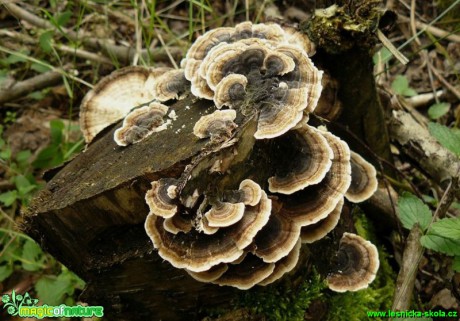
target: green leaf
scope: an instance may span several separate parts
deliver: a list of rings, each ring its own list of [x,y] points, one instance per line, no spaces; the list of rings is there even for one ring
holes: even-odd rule
[[[429,117],[432,119],[437,119],[445,115],[450,109],[450,104],[448,103],[436,103],[429,107],[428,112]]]
[[[432,219],[432,215],[430,209],[420,199],[413,195],[409,193],[404,193],[399,199],[398,204],[400,220],[405,228],[410,230],[415,223],[419,223],[420,226],[423,231],[426,230]]]
[[[18,195],[16,190],[11,190],[13,191],[10,191],[0,194],[0,202],[2,202],[6,208],[12,205],[17,199],[17,197]]]
[[[12,265],[6,262],[7,263],[3,263],[5,264],[0,265],[0,282],[2,282],[6,279],[13,273],[13,269]]]
[[[434,136],[443,146],[459,156],[460,156],[460,130],[456,128],[452,129],[437,123],[432,122],[428,124],[428,128],[432,136]]]
[[[401,75],[398,75],[394,80],[391,85],[392,88],[396,94],[403,96],[409,96],[407,97],[413,96],[417,94],[416,91],[409,87],[409,85],[408,81],[406,77]]]
[[[65,11],[61,13],[56,17],[56,23],[60,26],[65,26],[68,22],[72,16],[72,12],[68,11]]]
[[[40,73],[43,73],[51,70],[51,68],[45,65],[37,63],[34,63],[31,65],[31,69],[36,71]]]
[[[51,139],[53,144],[60,144],[62,141],[63,131],[65,127],[64,123],[60,120],[58,119],[54,119],[56,120],[51,120],[50,123]]]
[[[460,240],[455,240],[432,234],[428,234],[421,237],[420,241],[422,245],[426,248],[448,255],[452,255],[459,256],[460,254]]]
[[[8,147],[4,149],[5,150],[0,151],[0,159],[7,160],[9,160],[11,157],[12,153],[10,148]]]
[[[25,195],[34,189],[35,189],[36,186],[32,185],[26,177],[22,175],[19,175],[14,178],[14,180],[15,184],[18,191],[19,195],[23,196]]]
[[[457,218],[445,218],[432,224],[430,231],[430,234],[435,234],[446,238],[450,238],[456,240],[460,240],[460,217],[455,217]]]
[[[454,256],[453,260],[452,265],[453,270],[457,272],[460,272],[460,256]]]
[[[414,89],[410,88],[406,88],[403,92],[402,95],[406,97],[413,97],[413,96],[417,95],[417,93]]]
[[[66,294],[73,294],[74,289],[73,287],[72,280],[64,274],[60,274],[58,277],[54,276],[43,276],[36,282],[35,287],[37,295],[40,300],[42,304],[52,305],[56,306],[64,303],[65,298]]]
[[[23,247],[22,258],[21,262],[24,270],[29,271],[36,271],[41,269],[43,262],[45,258],[41,249],[35,242],[28,240],[27,239]]]
[[[380,62],[385,63],[389,61],[391,59],[392,55],[390,51],[385,47],[384,47],[378,51],[378,52],[374,54],[373,58],[373,62],[375,65],[379,63]]]
[[[35,100],[42,100],[45,96],[46,95],[42,92],[44,91],[36,91],[29,93],[27,96]]]

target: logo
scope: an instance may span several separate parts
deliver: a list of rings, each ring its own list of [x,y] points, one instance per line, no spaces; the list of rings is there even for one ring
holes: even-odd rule
[[[13,316],[17,316],[27,318],[34,317],[39,319],[53,317],[67,317],[65,318],[74,317],[101,317],[104,315],[102,306],[84,306],[80,305],[74,306],[68,306],[63,304],[58,306],[52,306],[44,305],[36,306],[38,299],[33,298],[26,292],[24,295],[18,294],[17,295],[13,289],[11,295],[5,293],[2,297],[3,309],[7,309],[7,313]]]

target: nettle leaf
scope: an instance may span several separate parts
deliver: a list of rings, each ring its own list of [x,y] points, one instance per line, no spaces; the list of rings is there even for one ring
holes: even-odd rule
[[[452,263],[452,267],[454,271],[459,272],[460,272],[460,256],[454,256]]]
[[[41,249],[36,243],[30,240],[26,240],[26,241],[23,247],[22,256],[22,261],[21,259],[23,269],[27,271],[36,271],[42,268],[42,265],[45,259],[45,258]]]
[[[428,108],[428,114],[431,119],[437,119],[445,115],[450,109],[450,104],[448,103],[437,103]]]
[[[460,217],[455,217],[457,218],[445,218],[441,220],[434,223],[431,227],[430,234],[434,234],[448,238],[450,238],[456,240],[460,240]]]
[[[456,128],[449,128],[440,124],[432,122],[428,124],[428,128],[432,136],[434,136],[440,143],[442,145],[460,157],[460,130]]]
[[[399,211],[399,215],[402,225],[407,229],[411,230],[415,223],[418,223],[423,231],[426,230],[432,219],[432,215],[430,209],[418,198],[412,194],[408,193],[404,193],[399,199],[398,204]]]
[[[448,255],[460,256],[460,240],[455,240],[437,235],[432,234],[428,234],[421,237],[420,241],[422,245],[426,248]]]
[[[49,275],[41,277],[35,285],[38,297],[42,304],[52,305],[56,306],[64,303],[66,295],[72,295],[74,291],[73,283],[71,279],[65,274],[61,273],[58,277]]]
[[[36,188],[36,186],[30,183],[28,179],[24,176],[23,175],[19,175],[14,178],[15,185],[17,189],[20,196],[23,196],[29,193]]]

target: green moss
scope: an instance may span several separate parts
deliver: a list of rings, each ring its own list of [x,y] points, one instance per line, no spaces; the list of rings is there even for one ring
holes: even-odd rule
[[[326,287],[320,276],[315,270],[310,273],[302,276],[298,279],[291,281],[286,278],[280,282],[266,287],[257,287],[251,290],[242,293],[239,299],[238,306],[250,308],[253,313],[262,314],[270,321],[299,321],[304,320],[304,315],[310,304],[314,300],[323,296],[322,292]]]

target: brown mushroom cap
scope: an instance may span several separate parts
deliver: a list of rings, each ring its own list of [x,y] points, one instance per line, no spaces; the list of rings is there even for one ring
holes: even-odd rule
[[[193,272],[201,272],[206,271],[217,264],[233,262],[239,258],[244,254],[244,248],[251,244],[256,234],[268,221],[271,209],[271,200],[263,193],[261,200],[257,206],[251,207],[247,207],[243,218],[235,224],[224,229],[220,229],[215,233],[211,235],[206,235],[193,230],[188,233],[171,234],[163,228],[164,218],[153,213],[148,214],[145,224],[145,228],[154,245],[158,250],[160,256],[177,268],[184,268]]]
[[[187,91],[190,85],[189,81],[185,77],[183,68],[178,70],[170,70],[155,79],[153,86],[153,94],[155,98],[159,101],[165,101],[173,99],[178,99],[180,95]]]
[[[90,91],[85,96],[82,101],[80,108],[80,126],[86,142],[89,143],[101,130],[123,118],[135,107],[152,101],[154,98],[153,94],[149,87],[152,83],[154,78],[165,72],[168,68],[157,68],[153,69],[137,66],[131,66],[116,71],[105,77]]]
[[[245,90],[247,83],[247,79],[244,75],[236,74],[230,74],[222,79],[216,87],[214,97],[214,101],[216,108],[220,109],[223,105],[233,108],[235,104],[234,103],[240,100],[242,100],[245,94]]]
[[[270,192],[276,193],[291,194],[311,185],[317,184],[322,181],[331,166],[334,154],[327,141],[319,130],[305,124],[290,134],[295,137],[296,142],[298,142],[299,157],[292,160],[293,165],[292,170],[283,176],[275,176],[268,179]]]
[[[169,108],[166,106],[159,103],[151,103],[150,105],[133,110],[126,116],[121,127],[114,132],[114,141],[120,146],[125,146],[136,143],[144,139],[153,133],[166,129],[166,125],[164,125],[163,117],[165,116]]]
[[[261,258],[262,258],[264,262],[269,263],[276,262],[289,254],[296,244],[299,239],[301,226],[282,214],[281,212],[272,211],[272,213],[266,225],[259,231],[254,240],[255,248],[254,254]]]
[[[239,187],[239,191],[241,191],[243,195],[242,196],[242,202],[246,205],[252,206],[256,206],[260,201],[262,196],[262,190],[259,184],[249,179],[245,179],[240,183]]]
[[[233,286],[241,290],[245,290],[249,289],[272,274],[275,268],[275,264],[273,263],[268,264],[264,262],[259,258],[250,253],[246,255],[243,261],[238,264],[232,265],[228,265],[228,270],[218,279],[212,282],[221,285]]]
[[[163,225],[164,229],[169,232],[173,234],[178,234],[176,233],[182,232],[186,233],[190,232],[193,226],[191,221],[189,215],[184,215],[180,213],[176,213],[174,216],[165,219]]]
[[[211,235],[216,233],[219,229],[218,227],[214,227],[210,226],[207,217],[206,218],[205,216],[201,218],[198,223],[198,230],[204,233],[204,234]]]
[[[379,266],[379,260],[377,248],[370,242],[357,235],[349,233],[344,233],[339,246],[339,250],[337,254],[337,263],[338,261],[337,271],[328,276],[327,281],[330,289],[337,292],[355,291],[367,288],[370,283],[375,279]]]
[[[146,202],[150,209],[149,215],[153,215],[162,217],[167,219],[172,217],[176,214],[177,210],[177,206],[173,202],[173,198],[171,198],[171,187],[174,188],[176,180],[172,179],[159,179],[161,180],[151,182],[151,189],[147,191],[145,198]]]
[[[228,265],[223,263],[214,266],[209,269],[209,270],[201,272],[195,272],[187,270],[185,271],[196,280],[202,282],[212,282],[220,278],[228,269]]]
[[[265,286],[270,284],[276,281],[281,278],[284,274],[289,272],[294,269],[299,259],[301,246],[300,238],[294,247],[288,255],[275,263],[275,268],[271,275],[262,281],[258,283],[258,285]]]
[[[334,156],[330,169],[323,180],[319,183],[308,187],[288,197],[280,194],[280,199],[283,204],[282,210],[283,214],[303,226],[311,225],[325,218],[336,206],[338,202],[342,199],[350,184],[351,165],[350,164],[350,151],[347,144],[329,132],[322,132],[333,152]]]
[[[196,136],[202,139],[208,137],[219,136],[230,137],[232,132],[236,128],[236,124],[232,121],[234,121],[236,117],[236,110],[218,110],[208,115],[202,116],[197,122],[194,126],[193,131]]]
[[[243,217],[245,209],[245,203],[240,203],[218,202],[217,204],[213,205],[209,211],[204,214],[208,221],[208,225],[212,227],[226,227],[231,225],[239,221]]]
[[[345,195],[348,200],[355,203],[363,202],[372,196],[377,189],[378,183],[376,175],[377,175],[375,167],[358,154],[354,152],[351,152],[351,182],[350,186]]]
[[[312,243],[318,240],[323,238],[335,228],[339,222],[340,216],[344,202],[343,197],[337,204],[335,208],[329,213],[327,217],[321,220],[314,224],[302,227],[301,232],[301,237],[302,243]]]

